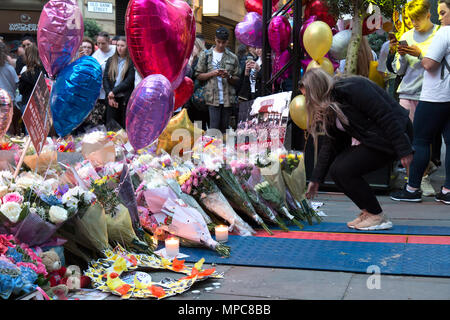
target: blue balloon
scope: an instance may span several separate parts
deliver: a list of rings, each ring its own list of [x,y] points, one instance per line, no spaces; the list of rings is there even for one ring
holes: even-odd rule
[[[50,104],[53,120],[53,124],[56,132],[59,136],[63,137],[69,134],[82,123],[92,110],[99,95],[102,84],[102,70],[100,65],[95,58],[88,56],[83,56],[65,67],[58,75],[52,89]]]

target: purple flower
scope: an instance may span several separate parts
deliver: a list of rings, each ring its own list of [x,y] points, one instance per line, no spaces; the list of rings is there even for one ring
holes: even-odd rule
[[[58,186],[57,190],[57,194],[61,195],[61,196],[65,194],[69,189],[69,186],[66,184],[62,186]]]

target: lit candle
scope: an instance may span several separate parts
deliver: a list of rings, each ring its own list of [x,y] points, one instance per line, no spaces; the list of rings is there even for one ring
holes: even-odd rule
[[[173,258],[177,256],[179,252],[179,240],[178,238],[170,237],[172,238],[167,238],[165,241],[165,245],[166,253],[168,257]]]
[[[216,241],[221,242],[227,242],[228,240],[228,227],[223,225],[220,225],[215,227],[215,233]]]

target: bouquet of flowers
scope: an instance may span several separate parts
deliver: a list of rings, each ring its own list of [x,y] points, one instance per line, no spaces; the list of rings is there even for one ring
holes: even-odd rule
[[[234,209],[244,213],[248,216],[259,225],[267,232],[271,235],[273,234],[261,218],[256,212],[253,206],[251,201],[234,174],[233,175],[232,170],[228,169],[223,165],[218,172],[218,176],[219,178],[214,181],[226,197]]]
[[[301,229],[303,228],[303,225],[290,213],[288,209],[285,205],[285,203],[283,199],[276,188],[267,181],[263,181],[255,185],[255,189],[262,197],[264,199],[280,214],[286,216],[289,220],[295,224]]]
[[[289,231],[282,219],[280,219],[276,211],[272,209],[270,205],[264,200],[254,188],[254,185],[251,185],[251,181],[255,181],[257,179],[249,179],[253,176],[258,175],[260,177],[259,169],[249,162],[245,161],[232,160],[230,164],[233,173],[238,179],[241,184],[242,188],[246,193],[256,211],[261,215],[261,217],[267,221],[277,225],[284,231]]]
[[[188,171],[181,175],[177,179],[182,191],[193,196],[201,204],[209,211],[226,221],[229,225],[230,232],[235,228],[240,235],[245,236],[249,236],[256,232],[234,211],[234,210],[214,182],[217,177],[217,171],[212,171],[203,166],[199,166],[189,171]]]
[[[290,208],[300,216],[304,217],[311,226],[313,217],[319,223],[321,219],[310,206],[305,198],[306,186],[306,176],[304,162],[302,153],[292,152],[293,151],[280,156],[280,163],[282,170],[283,179],[287,187],[287,201]]]
[[[284,182],[281,170],[281,166],[279,164],[279,154],[283,152],[282,150],[275,150],[275,151],[268,153],[268,150],[264,155],[259,154],[255,161],[255,165],[260,168],[261,174],[264,178],[267,181],[276,188],[284,203],[286,206],[286,186]]]
[[[78,209],[78,205],[71,203],[65,203],[62,198],[53,193],[56,188],[58,183],[57,179],[50,179],[44,180],[41,176],[28,173],[21,175],[10,183],[9,188],[1,199],[2,204],[0,208],[1,215],[4,219],[3,227],[5,227],[20,240],[31,246],[41,245],[48,241],[65,222],[69,218],[77,213]],[[93,199],[85,200],[89,202],[86,206],[90,204]]]
[[[141,252],[152,253],[151,247],[149,245],[144,239],[139,239],[134,230],[131,216],[129,211],[121,202],[117,191],[120,189],[120,173],[116,173],[112,175],[106,175],[101,178],[91,182],[91,190],[96,196],[97,200],[105,210],[108,234],[108,240],[113,243],[121,243],[128,248]]]
[[[74,141],[70,140],[66,141],[62,140],[57,142],[57,151],[60,152],[75,152],[75,145]]]
[[[38,285],[43,285],[46,281],[45,279],[47,275],[46,267],[42,263],[42,259],[32,250],[26,244],[22,243],[12,235],[0,234],[0,298],[7,299],[12,295],[16,296],[22,293],[28,293],[34,291]]]

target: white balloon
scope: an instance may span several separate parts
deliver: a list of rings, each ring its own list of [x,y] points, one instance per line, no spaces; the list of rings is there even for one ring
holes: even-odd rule
[[[329,51],[331,57],[336,60],[340,60],[345,59],[347,52],[348,45],[349,45],[352,32],[351,30],[342,30],[333,36],[332,45]]]

